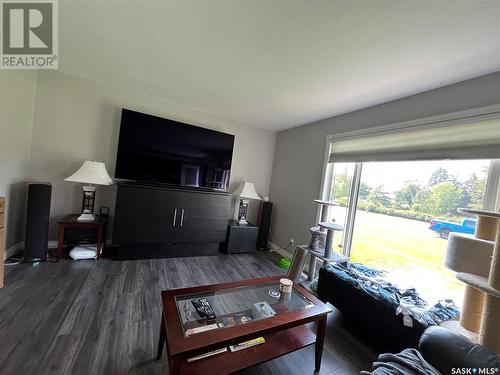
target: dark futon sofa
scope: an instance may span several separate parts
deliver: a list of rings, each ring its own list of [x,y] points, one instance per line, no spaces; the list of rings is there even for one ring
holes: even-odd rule
[[[427,327],[415,319],[411,319],[411,326],[405,325],[402,314],[397,315],[395,307],[386,300],[375,298],[364,290],[343,277],[341,271],[339,276],[338,268],[345,265],[334,266],[328,265],[320,269],[317,290],[318,297],[324,302],[329,302],[343,313],[345,319],[353,323],[353,327],[365,336],[373,338],[379,350],[395,353],[407,348],[417,348],[420,337]],[[353,265],[361,267],[369,268],[361,265]]]

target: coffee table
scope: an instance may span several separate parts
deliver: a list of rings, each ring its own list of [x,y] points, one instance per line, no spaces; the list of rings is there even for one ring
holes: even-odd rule
[[[332,310],[300,285],[294,284],[292,293],[279,293],[279,280],[282,276],[271,277],[164,291],[161,293],[163,309],[157,358],[161,358],[165,342],[170,374],[228,374],[278,357],[315,343],[315,371],[320,369],[325,334],[327,314]],[[191,301],[206,298],[215,312],[216,318],[210,321],[199,314]],[[233,352],[227,347],[263,336],[265,342],[261,344]],[[194,361],[188,360],[206,353],[226,348],[227,351]],[[272,309],[264,312],[255,305],[263,302]],[[316,335],[305,324],[316,321]]]

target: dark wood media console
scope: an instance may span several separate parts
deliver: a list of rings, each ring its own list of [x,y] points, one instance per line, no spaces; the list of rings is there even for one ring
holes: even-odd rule
[[[230,213],[230,205],[231,197],[230,193],[211,190],[160,185],[149,185],[133,183],[119,183],[117,194],[113,232],[113,243],[116,247],[116,259],[135,259],[190,256],[211,255],[217,255],[219,248],[219,243],[225,240],[227,223]]]

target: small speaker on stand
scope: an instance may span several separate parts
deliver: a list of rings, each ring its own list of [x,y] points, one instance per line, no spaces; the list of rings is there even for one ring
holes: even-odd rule
[[[48,240],[49,222],[51,198],[51,192],[52,188],[50,183],[29,183],[28,188],[26,222],[26,228],[24,252],[24,262],[32,262],[43,261],[48,258]]]
[[[260,215],[258,236],[257,245],[257,250],[267,250],[267,247],[270,230],[272,209],[274,203],[267,201],[265,201],[262,203]]]

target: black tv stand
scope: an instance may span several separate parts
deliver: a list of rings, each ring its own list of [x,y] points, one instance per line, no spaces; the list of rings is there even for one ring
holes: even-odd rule
[[[210,255],[217,255],[219,248],[219,244],[225,240],[227,221],[230,214],[230,204],[231,196],[228,192],[201,188],[151,183],[121,182],[118,185],[113,233],[113,244],[117,246],[116,255],[117,259],[137,259],[171,257]]]
[[[224,193],[231,194],[227,190],[207,187],[183,185],[167,183],[157,182],[130,181],[119,181],[116,185],[140,186],[149,187],[156,187],[172,189],[179,190],[189,190],[219,193]]]

